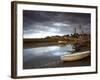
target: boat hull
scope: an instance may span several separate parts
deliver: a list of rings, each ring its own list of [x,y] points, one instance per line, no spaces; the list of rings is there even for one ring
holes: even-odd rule
[[[64,61],[74,61],[78,60],[83,59],[88,56],[90,55],[90,51],[85,51],[83,52],[79,52],[71,54],[68,54],[61,56],[61,60]]]

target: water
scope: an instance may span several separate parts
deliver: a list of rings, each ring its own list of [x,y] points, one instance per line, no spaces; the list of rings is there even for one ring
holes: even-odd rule
[[[45,46],[40,47],[28,48],[24,48],[23,53],[24,55],[23,56],[24,68],[38,68],[48,66],[48,64],[51,64],[49,63],[53,64],[59,62],[60,62],[60,56],[65,54],[69,54],[72,52],[70,52],[72,49],[72,45],[70,44],[67,44],[63,45],[59,45]]]

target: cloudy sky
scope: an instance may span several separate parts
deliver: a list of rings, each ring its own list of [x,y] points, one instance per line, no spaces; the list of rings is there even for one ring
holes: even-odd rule
[[[55,12],[39,11],[35,11],[23,10],[23,28],[24,38],[44,38],[48,36],[51,36],[60,35],[60,36],[74,33],[74,29],[76,28],[78,33],[82,32],[80,31],[80,27],[79,27],[81,24],[81,30],[82,30],[86,33],[90,33],[90,27],[91,21],[90,21],[91,16],[90,14],[80,13],[70,13],[64,12],[66,13],[62,12]]]

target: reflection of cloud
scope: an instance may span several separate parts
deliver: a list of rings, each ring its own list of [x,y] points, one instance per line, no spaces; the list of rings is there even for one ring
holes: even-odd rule
[[[70,34],[74,32],[73,28],[74,29],[75,27],[78,28],[80,27],[78,27],[81,23],[82,27],[82,30],[87,33],[87,32],[90,33],[90,14],[74,13],[70,13],[54,12],[47,12],[43,11],[45,12],[39,11],[24,11],[23,14],[23,21],[24,37],[27,38],[37,38],[41,37],[42,38],[47,36],[62,35]],[[78,32],[80,31],[78,30],[77,30]]]
[[[42,54],[46,53],[56,51],[60,49],[60,47],[58,46],[48,46],[44,47],[39,47],[26,49],[23,51],[31,52],[35,52],[30,54],[32,54],[36,56],[44,55]],[[53,54],[49,54],[49,57],[50,55],[54,55],[54,52]],[[48,55],[48,54],[44,54],[46,55]],[[55,52],[55,54],[56,54],[56,53]]]

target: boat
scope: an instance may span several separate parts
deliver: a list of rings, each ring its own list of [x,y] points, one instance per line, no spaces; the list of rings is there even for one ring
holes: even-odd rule
[[[76,52],[72,54],[66,54],[62,56],[61,55],[61,60],[64,61],[74,61],[83,59],[90,55],[90,51],[85,51],[81,52]]]
[[[89,56],[90,54],[90,49],[87,47],[88,46],[84,44],[86,43],[81,43],[75,42],[77,43],[74,43],[71,51],[70,52],[69,50],[70,54],[65,54],[60,57],[61,59],[61,61],[75,61],[83,59]],[[85,34],[84,33],[81,29],[81,26],[79,26],[81,31],[81,34]],[[77,34],[76,29],[75,27],[74,32],[74,34]],[[81,39],[80,40],[81,42]],[[84,52],[84,50],[85,50],[85,51]]]
[[[59,44],[66,44],[68,42],[66,41],[58,41]]]

